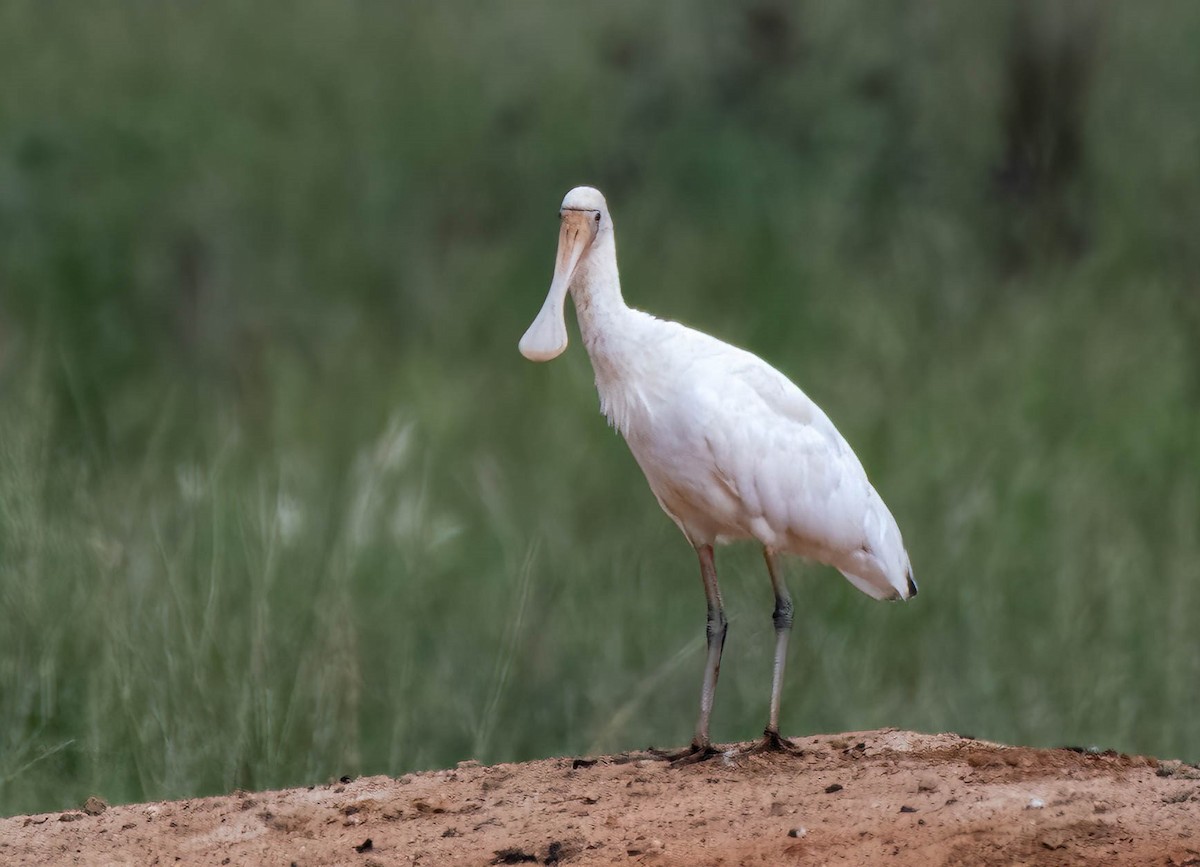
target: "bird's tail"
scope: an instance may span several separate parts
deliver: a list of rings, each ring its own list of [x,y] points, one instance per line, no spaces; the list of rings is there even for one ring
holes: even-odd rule
[[[878,495],[872,490],[871,501],[864,519],[866,542],[863,548],[844,557],[834,564],[855,587],[875,599],[909,599],[917,595],[918,587],[914,579],[912,568],[896,522]]]
[[[913,577],[911,568],[907,568],[900,580],[896,581],[883,570],[878,560],[867,553],[853,555],[853,563],[839,563],[837,569],[858,589],[877,600],[907,600],[917,595],[918,587]]]

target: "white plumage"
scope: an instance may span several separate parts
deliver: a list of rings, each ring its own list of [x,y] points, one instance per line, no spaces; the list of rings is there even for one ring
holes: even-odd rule
[[[756,356],[697,331],[628,307],[621,296],[612,221],[602,194],[591,187],[571,189],[562,203],[562,224],[554,279],[543,308],[520,342],[521,353],[533,361],[548,361],[564,351],[568,340],[562,309],[568,289],[575,303],[581,333],[595,372],[602,412],[625,439],[661,506],[698,551],[709,604],[709,654],[696,737],[686,755],[701,758],[712,753],[707,729],[726,626],[711,553],[714,543],[753,538],[762,544],[776,592],[775,622],[778,636],[770,720],[763,747],[788,747],[778,736],[778,704],[791,617],[791,601],[774,565],[775,552],[796,554],[834,566],[856,587],[876,599],[907,599],[918,592],[898,526],[869,481],[859,460],[822,410],[791,381]]]

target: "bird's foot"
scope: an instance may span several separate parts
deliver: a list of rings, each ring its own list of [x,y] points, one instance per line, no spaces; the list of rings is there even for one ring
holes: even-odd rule
[[[671,766],[677,768],[706,761],[717,756],[721,755],[721,751],[709,744],[698,746],[694,744],[686,750],[678,752],[675,757],[670,760]]]
[[[666,761],[674,767],[681,767],[705,761],[721,754],[722,752],[708,743],[700,744],[694,742],[687,747],[679,750],[662,750],[651,747],[638,757]]]
[[[797,746],[787,739],[783,738],[778,732],[768,728],[761,739],[746,749],[743,754],[781,753],[796,756],[804,755],[803,749]]]

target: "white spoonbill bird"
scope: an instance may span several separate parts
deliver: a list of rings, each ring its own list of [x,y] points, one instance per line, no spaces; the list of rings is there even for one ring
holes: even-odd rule
[[[568,192],[560,207],[561,224],[555,270],[545,303],[518,345],[525,358],[543,363],[560,355],[569,344],[563,310],[567,292],[573,296],[582,338],[592,364],[602,412],[625,439],[659,503],[697,551],[707,602],[707,652],[699,717],[692,745],[675,758],[701,759],[715,753],[709,737],[709,722],[727,626],[714,563],[713,544],[753,538],[761,544],[774,592],[776,641],[769,720],[759,749],[792,749],[779,735],[779,706],[793,606],[776,561],[779,553],[791,553],[834,566],[858,589],[875,599],[908,599],[918,590],[896,521],[868,480],[860,461],[823,411],[792,382],[756,356],[691,328],[628,307],[623,300],[618,273],[613,222],[602,193],[584,185]]]

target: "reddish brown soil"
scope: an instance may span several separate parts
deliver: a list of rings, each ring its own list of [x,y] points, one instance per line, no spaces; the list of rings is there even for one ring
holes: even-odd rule
[[[600,758],[595,764],[563,759],[412,774],[399,779],[376,777],[310,788],[108,808],[96,815],[76,811],[0,820],[0,864],[274,865],[416,865],[526,863],[582,865],[640,863],[651,865],[828,864],[982,865],[1051,864],[1200,865],[1200,770],[1185,764],[1122,755],[1009,747],[947,735],[884,731],[796,739],[804,755],[731,755],[677,769],[657,760]]]

